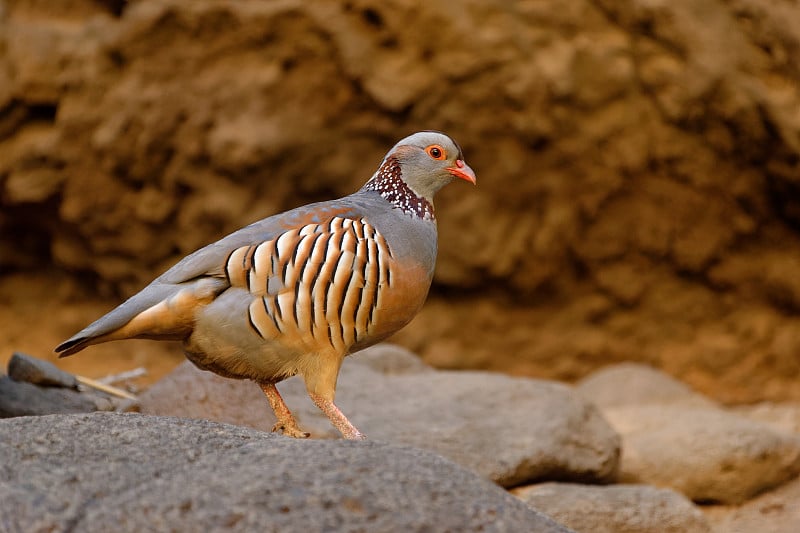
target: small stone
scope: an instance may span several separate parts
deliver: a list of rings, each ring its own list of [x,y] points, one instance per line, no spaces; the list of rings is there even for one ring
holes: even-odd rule
[[[363,350],[356,355],[358,362],[377,372],[387,375],[414,374],[424,372],[430,372],[435,369],[428,365],[419,357],[412,352],[400,346],[386,343],[377,345],[369,349]]]
[[[91,399],[76,391],[67,388],[43,387],[24,382],[15,381],[6,376],[0,376],[0,418],[42,415],[57,413],[83,413],[95,411],[98,407]]]
[[[516,489],[511,492],[533,508],[546,514],[576,531],[598,533],[706,533],[710,531],[710,526],[701,510],[685,497],[674,491],[646,485],[627,484],[604,486],[595,486],[565,483],[545,483]]]
[[[659,404],[676,404],[712,407],[716,405],[713,401],[695,392],[688,386],[654,367],[644,364],[628,362],[609,366],[591,374],[580,381],[576,386],[577,392],[600,407],[611,407],[628,405]]]
[[[733,407],[730,410],[735,413],[746,418],[769,425],[777,430],[791,433],[800,434],[800,402],[784,402],[780,403],[768,402],[763,402],[753,405],[745,405]]]
[[[674,489],[699,502],[740,503],[763,491],[776,487],[800,474],[800,438],[774,430],[770,427],[721,410],[680,405],[641,405],[608,409],[603,413],[623,437],[623,454],[621,462],[620,481],[634,483],[646,483]]]
[[[704,511],[715,532],[724,533],[743,533],[758,532],[781,533],[796,533],[800,528],[800,477],[776,489],[758,496],[742,505],[734,506],[715,505],[703,507]]]
[[[77,389],[78,383],[75,376],[62,370],[50,362],[39,359],[33,357],[19,352],[14,352],[8,363],[8,376],[15,381],[26,382],[37,385],[61,387],[73,389]]]

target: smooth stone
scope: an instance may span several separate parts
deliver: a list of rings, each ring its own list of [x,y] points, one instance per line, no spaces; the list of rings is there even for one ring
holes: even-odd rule
[[[25,382],[16,381],[6,376],[0,375],[0,418],[40,415],[59,413],[79,413],[96,411],[101,407],[89,395],[83,394],[71,389],[58,387],[44,387]]]
[[[800,440],[797,436],[777,431],[769,426],[717,409],[676,405],[644,405],[606,409],[604,413],[623,438],[623,452],[621,464],[620,482],[644,483],[671,488],[698,502],[740,503],[761,492],[778,486],[800,473]]]
[[[789,433],[800,434],[800,402],[783,402],[779,403],[771,402],[763,402],[755,404],[731,407],[730,411],[746,418],[769,425],[775,429]]]
[[[51,386],[69,388],[77,390],[78,386],[77,378],[73,375],[59,368],[51,362],[36,358],[19,352],[14,352],[7,365],[8,376],[12,379],[19,382],[21,381],[44,386]]]
[[[566,483],[546,483],[515,489],[512,492],[532,507],[550,516],[578,532],[605,533],[709,533],[710,526],[702,511],[683,495],[674,491],[646,485],[625,484],[604,486],[596,486]]]
[[[776,489],[758,496],[740,505],[726,506],[722,505],[704,506],[704,511],[715,532],[720,533],[751,533],[755,532],[782,533],[797,533],[800,529],[800,478],[796,478]]]
[[[646,364],[627,362],[609,366],[595,372],[580,380],[576,385],[576,389],[581,395],[602,408],[628,405],[657,404],[676,404],[712,407],[716,405],[713,401],[694,391],[687,385],[660,370]]]

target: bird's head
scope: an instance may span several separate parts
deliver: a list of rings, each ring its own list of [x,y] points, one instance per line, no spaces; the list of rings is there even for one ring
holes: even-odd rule
[[[466,163],[460,146],[446,134],[435,131],[421,131],[413,134],[399,141],[387,154],[381,168],[392,167],[386,163],[397,162],[401,178],[416,195],[432,202],[434,193],[457,178],[476,184],[476,174]]]

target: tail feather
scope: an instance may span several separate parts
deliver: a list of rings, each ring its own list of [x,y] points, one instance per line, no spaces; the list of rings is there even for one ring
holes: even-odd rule
[[[198,307],[206,305],[228,286],[224,279],[212,278],[201,278],[190,283],[180,285],[152,284],[110,312],[94,322],[55,348],[60,358],[74,354],[91,345],[117,340],[136,338],[171,340],[183,339],[190,334]]]
[[[77,335],[62,343],[54,349],[54,352],[58,354],[59,358],[68,357],[66,356],[72,355],[82,350],[86,347],[90,345],[89,340],[91,340]]]

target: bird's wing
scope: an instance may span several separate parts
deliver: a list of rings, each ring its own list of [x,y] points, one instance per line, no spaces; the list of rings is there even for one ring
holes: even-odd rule
[[[129,299],[58,346],[55,350],[62,357],[75,353],[90,345],[117,339],[133,338],[181,339],[186,337],[191,331],[197,306],[206,305],[231,285],[229,261],[234,251],[249,247],[256,248],[266,243],[275,242],[284,234],[295,234],[306,225],[324,225],[332,219],[358,217],[360,211],[352,205],[339,201],[309,205],[261,220],[237,231],[218,241],[190,254]]]

